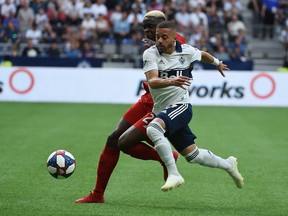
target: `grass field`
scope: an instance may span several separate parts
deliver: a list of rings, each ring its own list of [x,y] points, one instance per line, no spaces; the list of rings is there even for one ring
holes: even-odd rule
[[[184,186],[164,194],[160,189],[163,183],[161,166],[157,163],[152,161],[141,161],[122,154],[107,188],[104,204],[74,204],[75,200],[89,193],[94,188],[98,160],[106,140],[107,135],[111,132],[128,105],[82,104],[17,103],[2,103],[0,105],[0,166],[1,170],[0,181],[0,216],[29,215],[70,215],[135,216],[139,215],[148,216],[174,215],[185,216],[223,216],[246,215],[273,216],[288,215],[288,129],[288,108],[278,108],[194,107],[194,115],[191,126],[197,137],[198,146],[209,149],[220,156],[226,157],[233,155],[238,156],[239,168],[245,179],[245,185],[243,189],[237,189],[231,178],[223,171],[189,164],[182,158],[177,162],[179,170],[187,182]],[[69,179],[61,180],[55,179],[49,175],[46,169],[46,159],[51,152],[58,149],[66,149],[74,155],[77,161],[77,167],[75,172]]]

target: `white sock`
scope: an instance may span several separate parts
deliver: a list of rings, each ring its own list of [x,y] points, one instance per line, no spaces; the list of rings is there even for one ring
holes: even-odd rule
[[[185,156],[186,160],[190,163],[196,163],[205,166],[215,168],[219,168],[227,171],[231,169],[231,165],[227,160],[220,157],[214,154],[210,151],[205,149],[196,148],[196,149]]]
[[[170,174],[180,175],[177,169],[174,157],[173,158],[172,149],[170,143],[166,137],[164,135],[165,131],[160,124],[156,122],[151,122],[148,126],[146,131],[148,136],[154,144],[156,150],[160,156],[166,167],[168,172],[168,176]]]

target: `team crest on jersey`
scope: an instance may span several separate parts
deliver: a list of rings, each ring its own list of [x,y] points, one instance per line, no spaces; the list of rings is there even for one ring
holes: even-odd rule
[[[180,55],[179,60],[179,62],[183,65],[185,62],[185,57],[184,59],[183,55]]]

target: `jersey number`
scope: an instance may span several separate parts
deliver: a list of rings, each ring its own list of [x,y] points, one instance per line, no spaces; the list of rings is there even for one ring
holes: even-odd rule
[[[142,120],[145,124],[142,126],[145,128],[147,128],[148,124],[155,118],[155,116],[152,112],[150,115],[146,117]]]

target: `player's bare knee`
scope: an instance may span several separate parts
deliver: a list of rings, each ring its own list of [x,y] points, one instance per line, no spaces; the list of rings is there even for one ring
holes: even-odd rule
[[[108,137],[106,142],[106,146],[115,147],[113,148],[118,148],[118,143],[119,135],[117,135],[116,131],[113,131]]]
[[[126,137],[124,133],[123,135],[120,136],[117,143],[118,147],[121,151],[126,152],[127,148],[128,150],[127,143],[128,145],[127,135]]]

